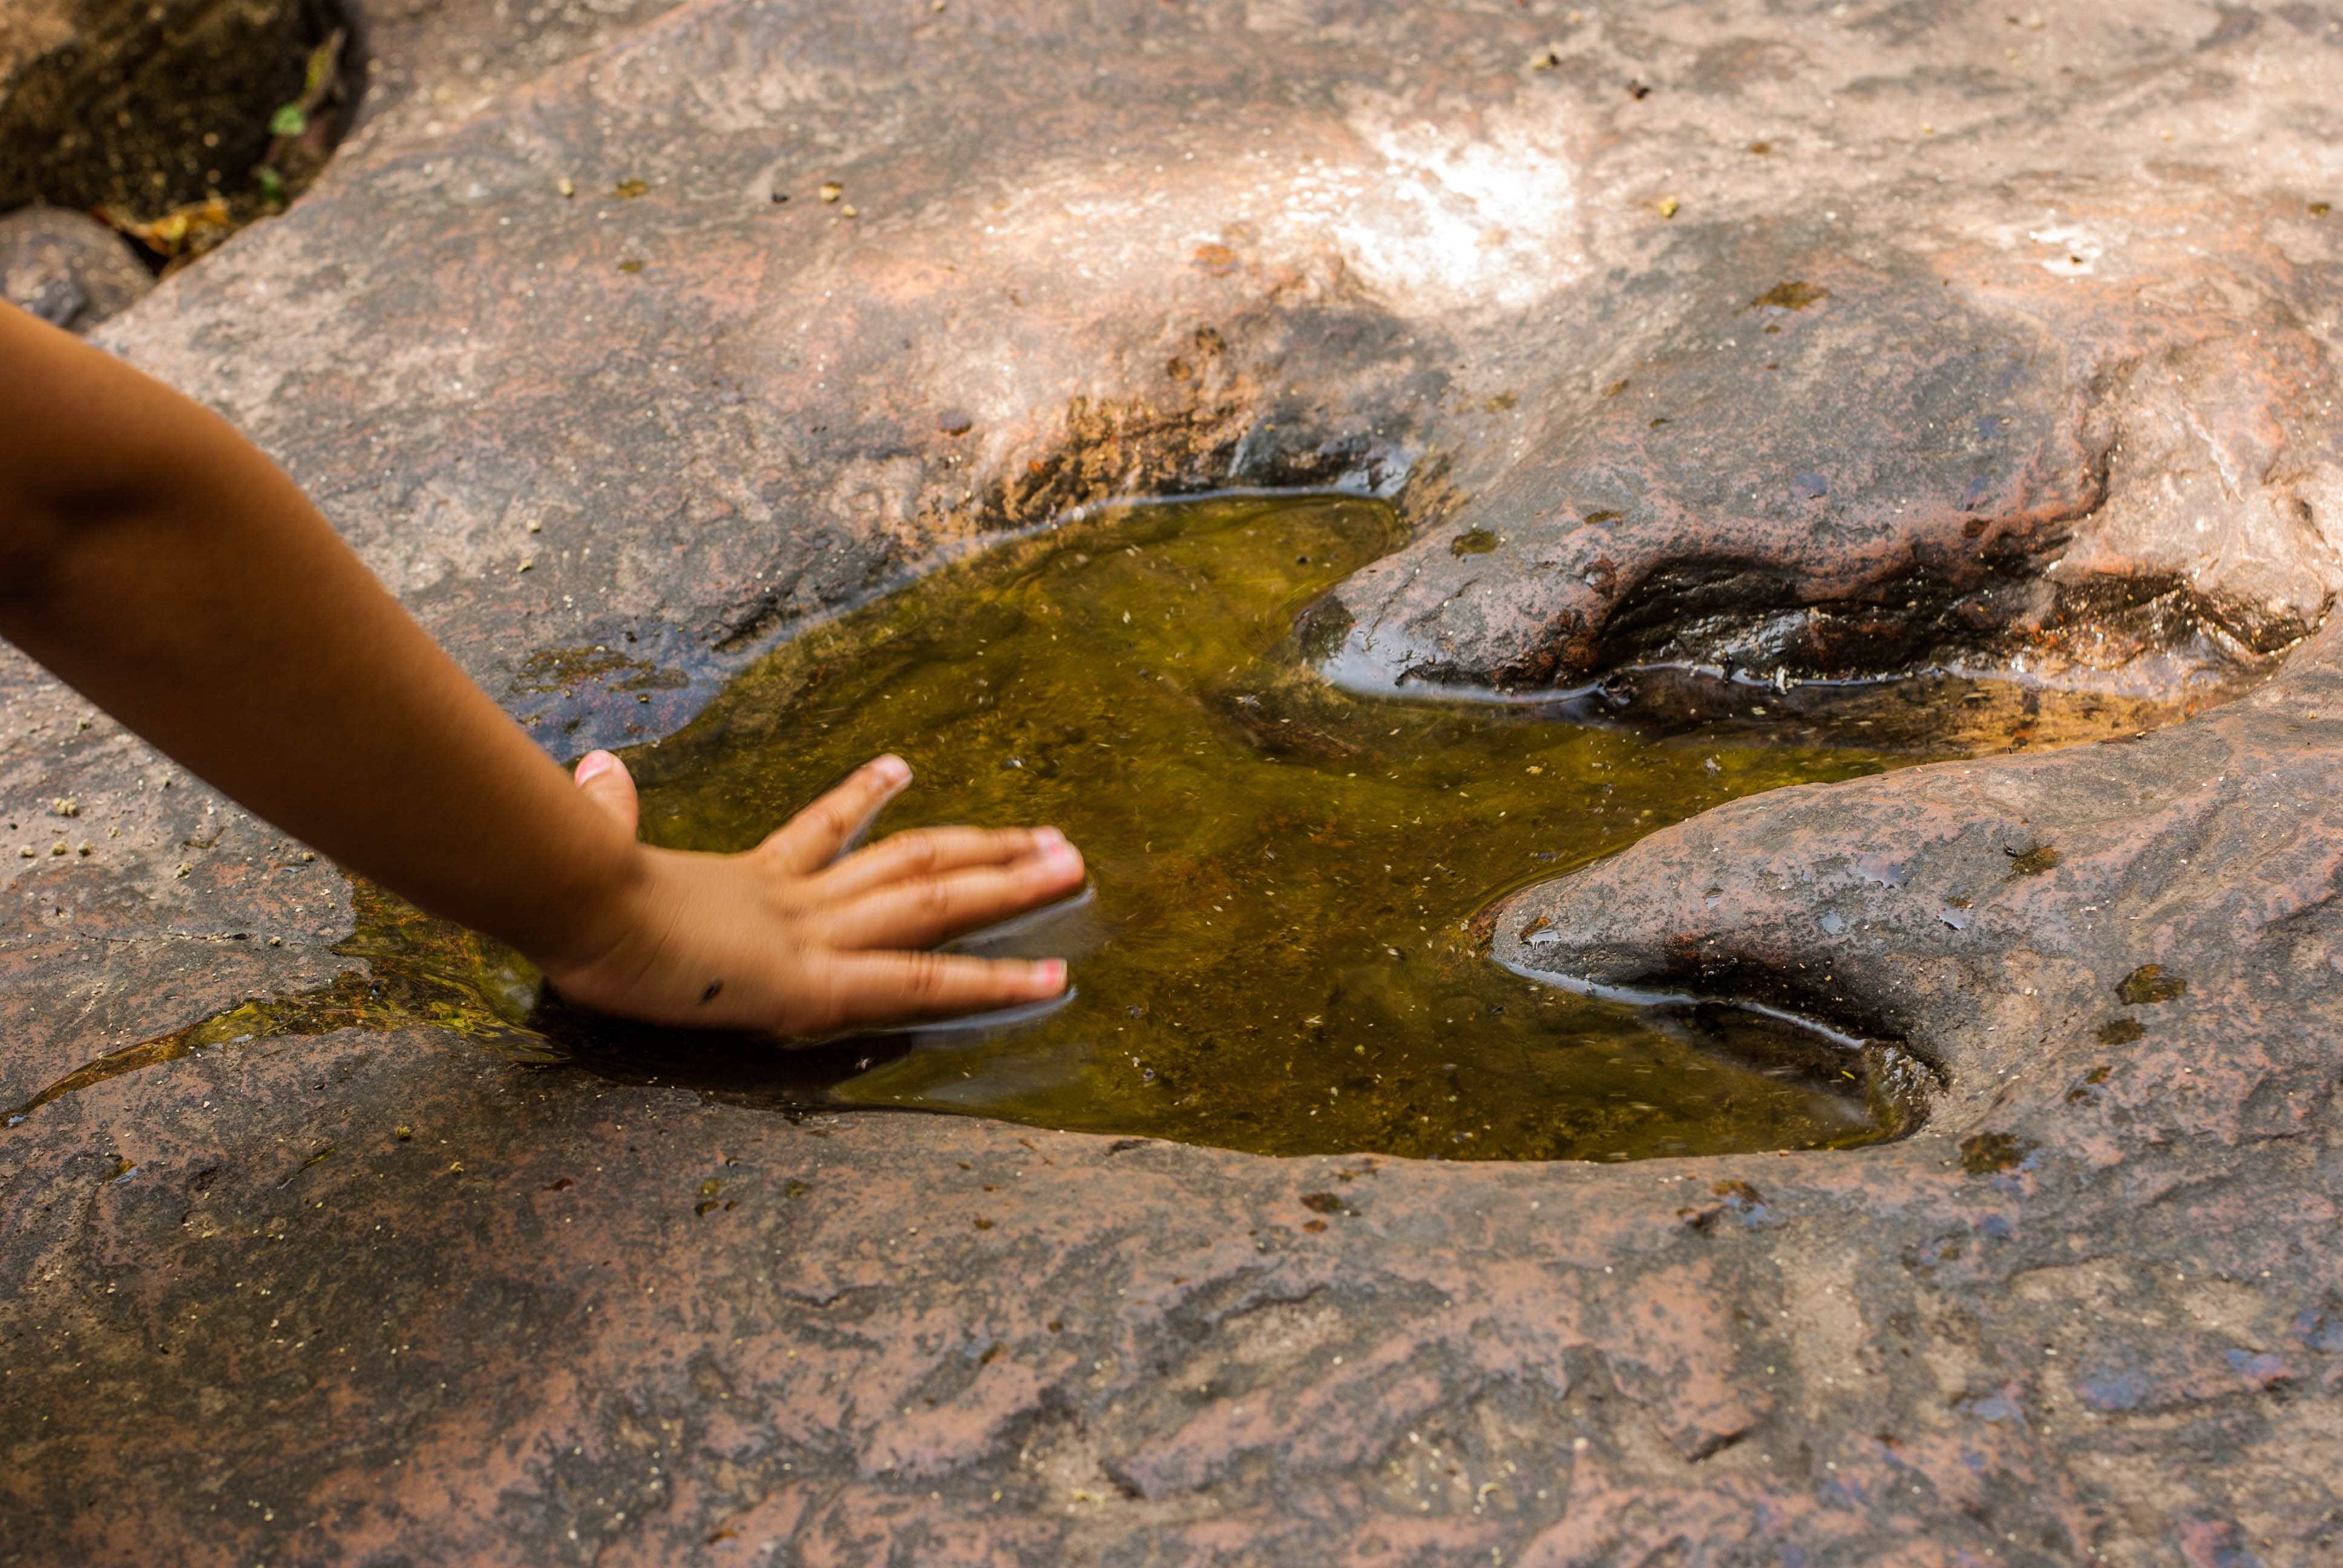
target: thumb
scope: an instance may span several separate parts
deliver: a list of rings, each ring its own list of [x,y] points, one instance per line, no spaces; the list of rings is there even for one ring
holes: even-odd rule
[[[625,765],[612,753],[597,749],[586,755],[577,765],[574,777],[578,787],[593,803],[607,812],[630,834],[636,832],[639,815],[637,789]]]

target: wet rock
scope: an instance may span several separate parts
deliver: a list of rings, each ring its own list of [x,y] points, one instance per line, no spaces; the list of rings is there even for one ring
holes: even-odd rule
[[[115,230],[78,214],[35,206],[0,217],[0,296],[50,324],[83,333],[129,306],[153,287],[153,278],[126,242]]]
[[[323,9],[304,0],[12,0],[0,17],[0,210],[41,202],[69,208],[107,207],[126,216],[150,217],[242,180],[269,146],[271,113],[300,95],[306,55],[323,39]]]
[[[665,1088],[528,1068],[434,1030],[239,1041],[103,1076],[0,1129],[0,1322],[12,1346],[0,1541],[27,1559],[407,1557],[477,1562],[970,1561],[1881,1561],[1921,1540],[1949,1559],[2311,1559],[2331,1529],[2343,1273],[2333,1241],[2330,770],[2343,741],[2328,643],[2288,648],[2327,604],[2333,246],[2320,128],[2338,67],[2317,8],[2071,7],[2035,27],[1960,9],[1646,8],[1623,15],[1329,6],[802,8],[703,0],[488,99],[407,97],[291,212],[173,278],[99,337],[228,413],[282,458],[420,616],[557,751],[672,728],[764,643],[961,545],[1117,490],[1331,480],[1396,492],[1422,542],[1308,618],[1312,637],[1428,679],[1564,681],[1616,658],[1732,658],[1813,670],[1962,654],[2178,704],[2267,686],[2169,732],[1741,801],[1499,910],[1493,950],[1558,980],[1675,978],[1902,1038],[1943,1080],[1931,1123],[1906,1141],[1847,1153],[1544,1169],[1257,1159],[926,1118],[780,1119]],[[0,789],[35,869],[11,873],[0,951],[25,1020],[0,1070],[15,1105],[104,1051],[257,991],[348,971],[337,879],[193,787],[13,657],[0,678]],[[51,856],[47,802],[70,795],[95,854]],[[2117,989],[2152,963],[2187,990],[2135,1005]]]

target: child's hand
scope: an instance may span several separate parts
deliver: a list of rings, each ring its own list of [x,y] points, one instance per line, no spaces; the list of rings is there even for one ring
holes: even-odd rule
[[[592,1006],[649,1020],[804,1032],[1041,1000],[1064,990],[1062,962],[989,961],[917,950],[1077,889],[1081,857],[1052,829],[910,831],[831,864],[859,828],[910,778],[900,759],[880,758],[746,855],[680,855],[637,841],[635,789],[616,759],[596,752],[569,778],[428,638],[280,471],[213,414],[97,349],[0,301],[0,634],[246,808],[422,907],[493,935],[534,958],[563,991]]]
[[[637,848],[639,869],[591,960],[546,969],[563,994],[593,1007],[651,1021],[769,1029],[796,1035],[1015,1005],[1059,995],[1066,982],[1063,961],[990,960],[919,950],[1077,890],[1084,878],[1081,856],[1054,829],[930,829],[907,831],[838,859],[855,834],[911,779],[908,764],[886,755],[865,766],[749,852],[731,856]],[[639,816],[636,789],[622,763],[598,750],[579,761],[576,784],[632,838]]]

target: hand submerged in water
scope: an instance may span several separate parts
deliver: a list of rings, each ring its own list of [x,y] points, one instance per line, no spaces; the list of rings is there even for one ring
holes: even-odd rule
[[[1012,1006],[1058,996],[1066,983],[1063,960],[989,960],[919,950],[1074,891],[1083,882],[1082,857],[1055,829],[936,828],[905,831],[841,857],[840,853],[876,812],[910,783],[910,769],[899,758],[882,755],[800,812],[753,849],[739,855],[692,854],[638,845],[639,869],[622,892],[608,940],[585,961],[546,965],[547,975],[566,996],[600,1010],[667,1024],[761,1028],[798,1034]],[[638,794],[623,763],[598,750],[578,762],[577,787],[631,837],[638,827]]]

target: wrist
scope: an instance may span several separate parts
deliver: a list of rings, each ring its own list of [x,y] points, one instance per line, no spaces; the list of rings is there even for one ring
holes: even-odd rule
[[[548,890],[547,911],[551,918],[544,933],[534,942],[520,944],[532,960],[548,972],[608,966],[648,924],[648,912],[655,880],[654,850],[614,830],[576,866],[576,876]]]

